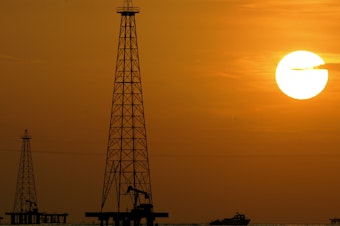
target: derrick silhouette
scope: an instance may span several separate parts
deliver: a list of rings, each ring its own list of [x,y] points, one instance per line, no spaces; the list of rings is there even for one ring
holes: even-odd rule
[[[117,12],[121,14],[121,18],[119,38],[114,85],[109,133],[104,178],[101,206],[100,212],[86,212],[85,217],[97,217],[102,225],[104,224],[108,225],[109,219],[112,218],[116,226],[121,225],[128,226],[133,222],[134,226],[140,225],[141,221],[145,219],[148,226],[152,226],[156,217],[168,217],[168,213],[154,212],[153,207],[148,152],[144,113],[142,89],[139,60],[136,27],[135,14],[139,13],[139,8],[133,7],[132,0],[124,0],[124,6],[117,9]],[[107,202],[107,200],[113,196],[116,211],[112,212],[104,212]],[[109,195],[113,189],[114,196]]]
[[[43,212],[39,212],[38,207],[38,203],[36,191],[34,175],[30,141],[31,137],[28,133],[28,130],[26,129],[23,136],[21,136],[22,141],[21,154],[20,158],[15,197],[14,207],[12,212],[7,212],[6,215],[10,215],[11,220],[11,224],[29,224],[52,223],[66,223],[66,218],[69,214],[65,213],[60,214],[56,213],[51,214]]]

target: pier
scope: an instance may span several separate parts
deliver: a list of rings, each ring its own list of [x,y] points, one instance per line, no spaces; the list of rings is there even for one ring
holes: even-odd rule
[[[51,214],[47,213],[43,213],[33,210],[35,211],[23,212],[7,212],[6,215],[10,215],[10,221],[12,225],[17,224],[36,224],[47,223],[54,224],[61,223],[65,224],[67,222],[67,218],[68,214],[66,213],[53,213]]]

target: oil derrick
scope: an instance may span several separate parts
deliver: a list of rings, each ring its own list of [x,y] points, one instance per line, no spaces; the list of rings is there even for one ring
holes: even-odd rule
[[[22,142],[21,154],[20,158],[19,167],[15,197],[14,207],[12,212],[5,213],[10,216],[11,220],[11,224],[29,224],[52,223],[65,223],[68,215],[67,213],[51,213],[53,214],[38,212],[38,204],[36,192],[31,151],[30,142],[31,137],[28,133],[28,130],[26,129],[23,136],[21,136]]]
[[[132,7],[131,2],[126,0],[124,7],[117,9],[121,16],[121,22],[118,49],[116,69],[113,94],[111,115],[104,180],[101,208],[103,209],[112,186],[116,196],[117,206],[117,210],[133,209],[142,203],[152,204],[152,199],[150,175],[144,114],[142,89],[137,42],[136,26],[135,21],[135,14],[138,13],[138,8]]]
[[[98,217],[102,223],[112,217],[116,225],[122,224],[129,225],[131,220],[135,225],[139,225],[141,219],[146,218],[148,225],[152,225],[156,217],[167,217],[168,213],[157,213],[153,212],[152,196],[147,141],[144,113],[142,89],[137,39],[135,14],[139,13],[139,8],[133,7],[132,0],[124,0],[124,7],[120,7],[116,10],[121,16],[120,31],[118,39],[118,47],[111,113],[103,188],[100,213],[85,213],[89,217]],[[116,207],[116,212],[103,212],[106,202],[113,194]]]
[[[38,208],[38,204],[35,185],[33,166],[30,143],[31,136],[28,134],[28,130],[26,129],[23,136],[21,136],[22,142],[21,152],[17,182],[16,190],[14,207],[13,212],[27,212],[39,209]]]
[[[17,178],[17,182],[13,212],[9,213],[6,213],[6,215],[11,215],[11,224],[39,224],[40,222],[41,213],[38,212],[38,205],[35,184],[33,168],[33,164],[31,152],[30,141],[31,137],[28,133],[28,130],[26,129],[23,136],[21,136],[22,142],[21,153],[19,165],[19,169]]]

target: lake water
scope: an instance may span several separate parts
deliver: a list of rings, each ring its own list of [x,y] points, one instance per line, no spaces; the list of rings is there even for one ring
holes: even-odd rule
[[[340,226],[340,224],[251,224],[251,223],[247,226]],[[32,225],[26,224],[22,225],[18,224],[15,225],[18,226],[42,226],[95,226],[100,225],[99,223],[97,224],[30,224]],[[209,226],[209,224],[158,224],[158,226]],[[12,226],[14,225],[3,223],[0,224],[2,226]],[[108,224],[111,226],[113,226],[113,224]],[[144,226],[146,225],[142,225],[140,226]]]

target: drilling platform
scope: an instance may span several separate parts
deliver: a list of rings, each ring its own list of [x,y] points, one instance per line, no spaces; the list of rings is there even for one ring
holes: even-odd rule
[[[60,214],[56,213],[50,214],[38,211],[38,203],[35,185],[33,166],[30,141],[31,137],[26,129],[23,136],[21,136],[22,142],[21,154],[20,158],[15,197],[14,207],[12,212],[7,212],[6,215],[10,215],[11,220],[11,224],[29,224],[52,223],[66,223],[67,213],[62,213]]]
[[[168,213],[162,212],[154,212],[153,207],[149,163],[142,90],[137,39],[135,14],[139,13],[139,8],[133,6],[132,0],[125,0],[123,6],[116,9],[121,16],[120,31],[118,41],[118,47],[111,113],[104,179],[101,206],[100,212],[86,212],[85,217],[96,217],[100,221],[101,225],[108,225],[111,218],[116,226],[130,226],[132,222],[134,226],[139,226],[143,220],[147,226],[153,226],[156,218],[163,217],[168,217]],[[113,189],[114,200],[116,211],[112,212],[105,212],[104,208]]]

